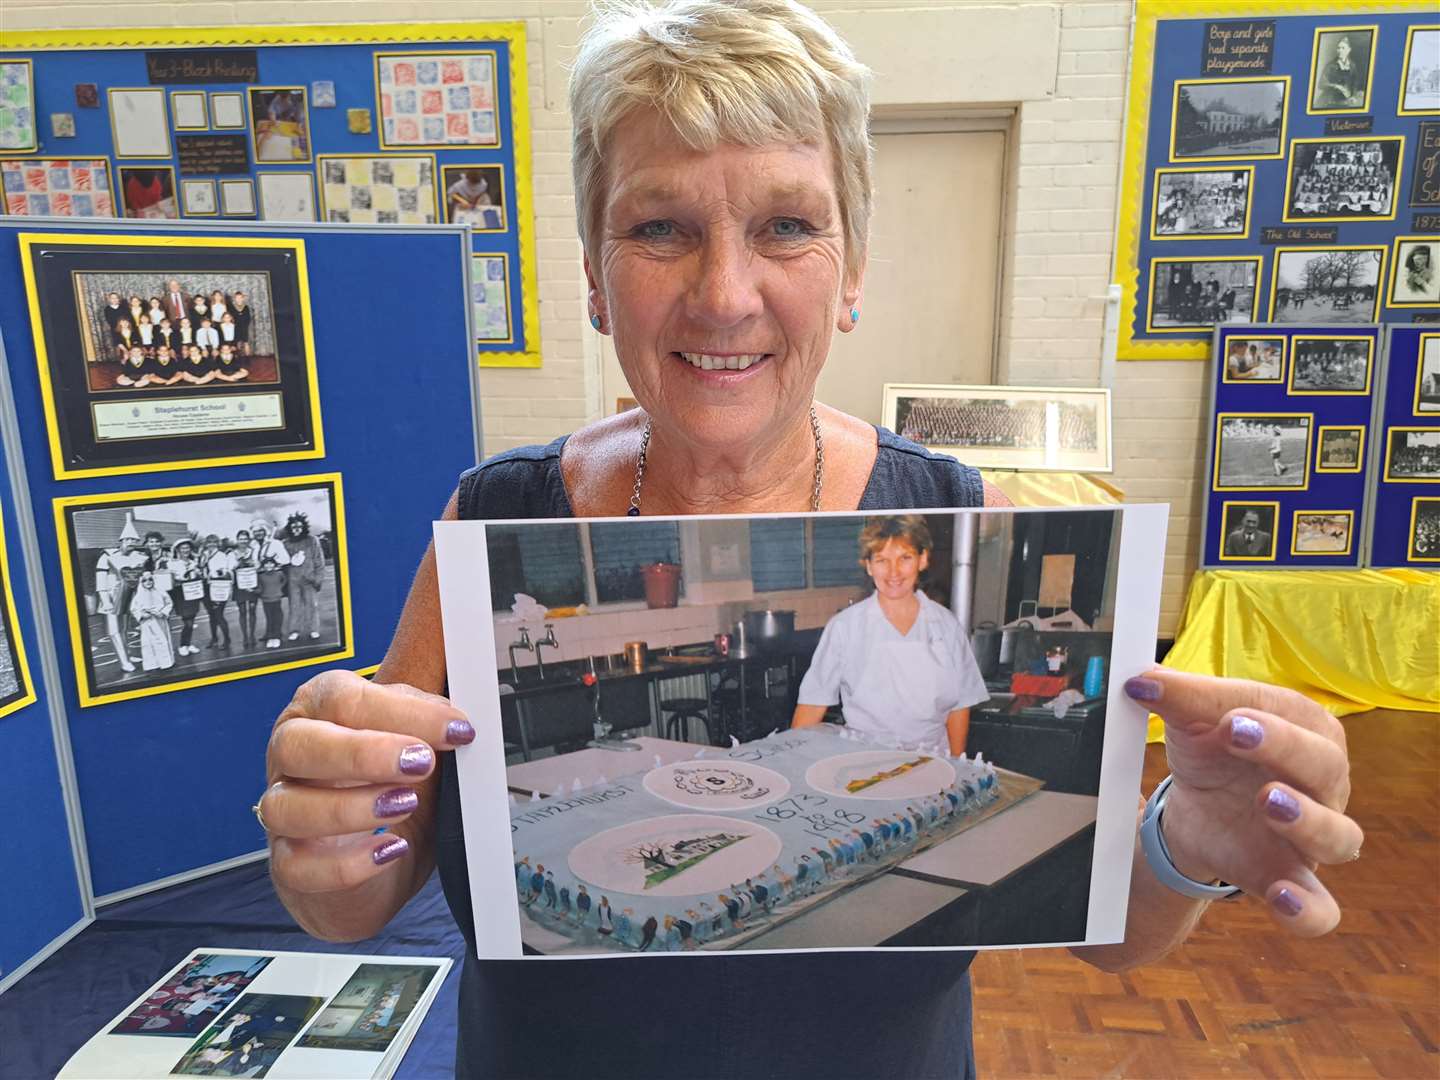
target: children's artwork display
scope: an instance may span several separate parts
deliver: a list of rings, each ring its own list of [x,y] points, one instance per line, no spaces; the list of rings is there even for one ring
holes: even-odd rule
[[[270,481],[67,497],[55,500],[54,509],[81,706],[90,706],[349,658],[354,654],[344,511],[339,474]]]
[[[1369,506],[1364,473],[1374,451],[1368,438],[1381,362],[1382,335],[1378,326],[1283,325],[1272,323],[1218,328],[1214,338],[1209,445],[1209,488],[1202,521],[1202,567],[1310,568],[1364,566],[1362,531]]]
[[[121,235],[21,234],[20,244],[50,438],[53,469],[57,479],[255,461],[297,460],[324,456],[304,244],[296,240],[179,239]]]
[[[1358,325],[1409,322],[1423,306],[1440,310],[1440,282],[1428,271],[1431,245],[1440,241],[1440,121],[1440,91],[1429,87],[1440,74],[1440,29],[1426,0],[1242,5],[1213,0],[1178,5],[1162,0],[1137,0],[1114,278],[1122,290],[1117,359],[1204,359],[1215,327],[1251,322]]]
[[[513,337],[508,298],[508,256],[502,253],[474,255],[471,281],[474,303],[474,322],[477,339],[503,342]]]
[[[393,1076],[436,997],[452,964],[449,959],[237,950],[202,948],[191,953],[71,1057],[58,1076],[91,1080],[127,1080],[157,1076],[327,1077],[378,1078]]]
[[[0,166],[4,166],[4,213],[170,220],[218,218],[272,222],[318,221],[401,226],[446,221],[473,225],[476,251],[504,259],[504,273],[486,289],[507,294],[487,301],[487,320],[475,328],[475,353],[479,366],[539,367],[541,363],[524,22],[403,24],[44,31],[8,34],[0,64]],[[36,117],[57,118],[40,131]]]
[[[1440,329],[1418,326],[1390,328],[1382,390],[1376,426],[1377,450],[1373,453],[1371,491],[1374,508],[1370,529],[1370,565],[1378,567],[1408,566],[1440,569]]]

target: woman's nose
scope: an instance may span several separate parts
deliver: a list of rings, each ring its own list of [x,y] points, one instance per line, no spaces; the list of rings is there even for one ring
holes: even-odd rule
[[[706,239],[698,250],[695,280],[690,295],[691,314],[699,321],[718,328],[732,327],[763,310],[758,278],[759,272],[758,259],[740,237],[717,236]]]

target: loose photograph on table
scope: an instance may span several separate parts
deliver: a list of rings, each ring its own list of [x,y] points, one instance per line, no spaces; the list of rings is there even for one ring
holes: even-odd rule
[[[1284,381],[1284,363],[1286,340],[1285,336],[1255,336],[1233,335],[1225,338],[1225,365],[1222,381],[1226,383],[1278,383]]]
[[[504,177],[503,165],[447,165],[441,168],[441,187],[444,193],[445,220],[457,224],[469,224],[476,232],[503,232],[506,228]]]
[[[1435,265],[1435,255],[1440,249],[1440,237],[1401,236],[1395,241],[1387,305],[1394,307],[1423,307],[1440,306],[1440,274]]]
[[[195,956],[165,981],[151,990],[143,1001],[109,1030],[112,1035],[168,1036],[194,1038],[219,1017],[271,962],[270,956],[247,954],[203,953]]]
[[[1279,502],[1227,502],[1222,505],[1222,533],[1224,538],[1220,556],[1221,560],[1273,561],[1276,553],[1277,522],[1279,511]]]
[[[171,1075],[183,1075],[264,1077],[324,1003],[324,997],[250,993],[240,997],[231,1010],[209,1027],[171,1069]]]
[[[1258,284],[1261,256],[1223,256],[1219,257],[1183,257],[1156,259],[1151,263],[1147,332],[1206,330],[1222,323],[1255,321],[1257,314]]]
[[[1389,220],[1395,217],[1399,170],[1405,141],[1403,137],[1355,140],[1344,138],[1297,139],[1291,143],[1283,219],[1288,222]]]
[[[1388,430],[1384,474],[1386,482],[1430,483],[1440,480],[1440,428],[1395,427]]]
[[[1297,337],[1290,342],[1291,358],[1288,392],[1293,395],[1326,394],[1365,394],[1369,392],[1372,378],[1375,339],[1368,336],[1325,336]]]
[[[1215,468],[1213,482],[1214,490],[1264,490],[1280,488],[1305,489],[1308,485],[1308,464],[1313,417],[1309,414],[1219,413],[1216,423]]]
[[[1298,511],[1294,512],[1291,551],[1291,555],[1348,555],[1351,550],[1354,519],[1354,512],[1350,510],[1328,511]]]
[[[1365,428],[1358,425],[1321,425],[1318,431],[1316,472],[1357,473],[1362,470]]]
[[[1271,287],[1270,322],[1335,324],[1373,322],[1377,316],[1381,299],[1382,273],[1386,248],[1356,245],[1331,248],[1276,248]]]
[[[433,963],[418,965],[369,963],[360,965],[310,1026],[296,1046],[322,1049],[384,1052],[398,1035],[416,1006],[423,1001],[426,989],[440,971]]]
[[[1408,553],[1410,561],[1440,563],[1440,498],[1418,497],[1412,500]]]
[[[1106,729],[1141,730],[1118,689],[1132,666],[1148,663],[1134,628],[1160,559],[1139,553],[1164,516],[1109,509],[1047,512],[987,511],[547,522],[439,523],[436,534],[449,669],[453,698],[487,733],[458,760],[472,881],[492,902],[476,906],[481,956],[505,933],[513,949],[560,957],[822,948],[939,947],[1093,940],[1121,929],[1101,926],[1095,897],[1110,877],[1088,841],[1066,827],[1058,849],[1024,824],[1062,802],[1073,809],[1133,802],[1133,788],[1100,787],[1101,763],[1122,750]],[[1063,900],[1038,905],[991,941],[969,918],[1000,875],[1018,881],[1061,872]],[[1015,854],[1005,871],[982,876],[965,852],[998,841]],[[493,782],[501,767],[514,798],[500,821],[478,818],[507,797]],[[646,605],[615,619],[604,606],[635,598]],[[926,877],[926,896],[910,896],[910,872]],[[1057,870],[1058,850],[1069,851],[1070,871]]]
[[[935,450],[956,455],[979,467],[1065,471],[1110,472],[1111,466],[1110,402],[1107,390],[908,384],[886,384],[883,390],[882,423],[903,436]]]
[[[1373,54],[1377,25],[1360,26],[1322,27],[1315,30],[1311,64],[1310,90],[1306,112],[1313,114],[1327,114],[1349,112],[1364,112],[1369,106],[1373,75]]]
[[[1162,168],[1156,170],[1153,203],[1153,220],[1150,239],[1206,239],[1242,237],[1248,235],[1254,166],[1218,169],[1200,168]]]
[[[1408,30],[1400,91],[1399,113],[1403,115],[1440,113],[1440,25],[1427,26],[1413,26]]]
[[[277,480],[55,499],[56,526],[62,554],[73,651],[82,707],[344,658],[353,654],[343,508],[338,474]]]
[[[180,214],[175,184],[175,175],[172,167],[138,167],[121,165],[118,170],[120,192],[124,217],[147,220],[179,220]]]
[[[35,331],[56,474],[64,475],[222,463],[251,456],[277,460],[319,456],[323,453],[303,241],[272,239],[89,237],[36,238],[21,234],[27,286],[39,317]]]
[[[0,161],[0,182],[4,195],[4,213],[14,216],[113,217],[116,213],[109,161],[105,159],[40,158]]]
[[[1440,334],[1422,334],[1417,366],[1414,414],[1419,415],[1440,413]]]
[[[1289,76],[1207,80],[1180,80],[1175,83],[1170,154],[1172,160],[1203,158],[1252,159],[1284,157],[1286,106],[1290,83]]]
[[[303,86],[286,87],[248,87],[252,148],[255,161],[267,163],[307,163],[313,158],[307,103],[307,91]]]

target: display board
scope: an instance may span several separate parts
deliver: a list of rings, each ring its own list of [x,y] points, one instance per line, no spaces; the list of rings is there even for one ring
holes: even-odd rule
[[[1367,507],[1366,462],[1375,452],[1370,432],[1381,359],[1381,328],[1375,325],[1357,326],[1252,324],[1217,328],[1214,339],[1201,567],[1321,568],[1362,566]]]
[[[1376,429],[1376,444],[1371,463],[1373,512],[1370,545],[1370,565],[1378,567],[1410,567],[1440,569],[1440,327],[1390,327]]]
[[[478,459],[477,371],[470,358],[469,238],[463,227],[266,226],[33,221],[0,218],[0,320],[38,538],[55,661],[66,711],[95,894],[101,900],[263,848],[263,836],[249,808],[264,785],[263,760],[271,723],[300,683],[324,666],[370,667],[381,659],[427,539],[425,524],[440,514],[460,472]],[[286,461],[236,459],[222,467],[175,460],[164,471],[55,478],[43,381],[55,365],[84,366],[83,350],[39,358],[26,297],[22,238],[30,253],[102,245],[122,251],[172,250],[178,260],[198,242],[215,251],[302,251],[313,330],[314,415],[324,418],[324,458]],[[248,392],[248,376],[232,384],[131,385],[125,394],[193,403],[187,396]],[[408,295],[406,320],[366,317],[355,298]],[[144,269],[163,288],[168,270],[158,264]],[[425,349],[416,349],[414,325],[425,326]],[[135,240],[169,240],[159,248]],[[245,359],[260,369],[257,349]]]
[[[1337,333],[1371,322],[1410,322],[1422,310],[1440,311],[1440,278],[1433,266],[1440,244],[1440,18],[1428,0],[1263,3],[1226,0],[1181,4],[1160,0],[1139,0],[1135,24],[1114,277],[1121,287],[1118,359],[1204,359],[1213,327],[1230,323],[1330,324]]]
[[[415,225],[442,221],[472,226],[475,346],[480,366],[539,367],[540,353],[524,23],[508,22],[39,31],[7,34],[0,60],[0,164],[5,214],[150,219],[215,219]],[[410,319],[412,292],[403,288],[393,296],[394,319]],[[428,339],[423,324],[410,323],[418,342]]]

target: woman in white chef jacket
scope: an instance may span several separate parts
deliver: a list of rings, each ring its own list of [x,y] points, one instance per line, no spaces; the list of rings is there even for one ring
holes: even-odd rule
[[[965,752],[970,707],[989,698],[966,634],[955,615],[917,589],[919,578],[928,566],[933,544],[923,516],[908,515],[870,519],[860,533],[861,561],[875,586],[873,594],[832,617],[824,630],[800,689],[792,726],[798,728],[820,724],[828,707],[840,702],[847,727],[887,743],[915,747],[947,745],[954,756]]]

